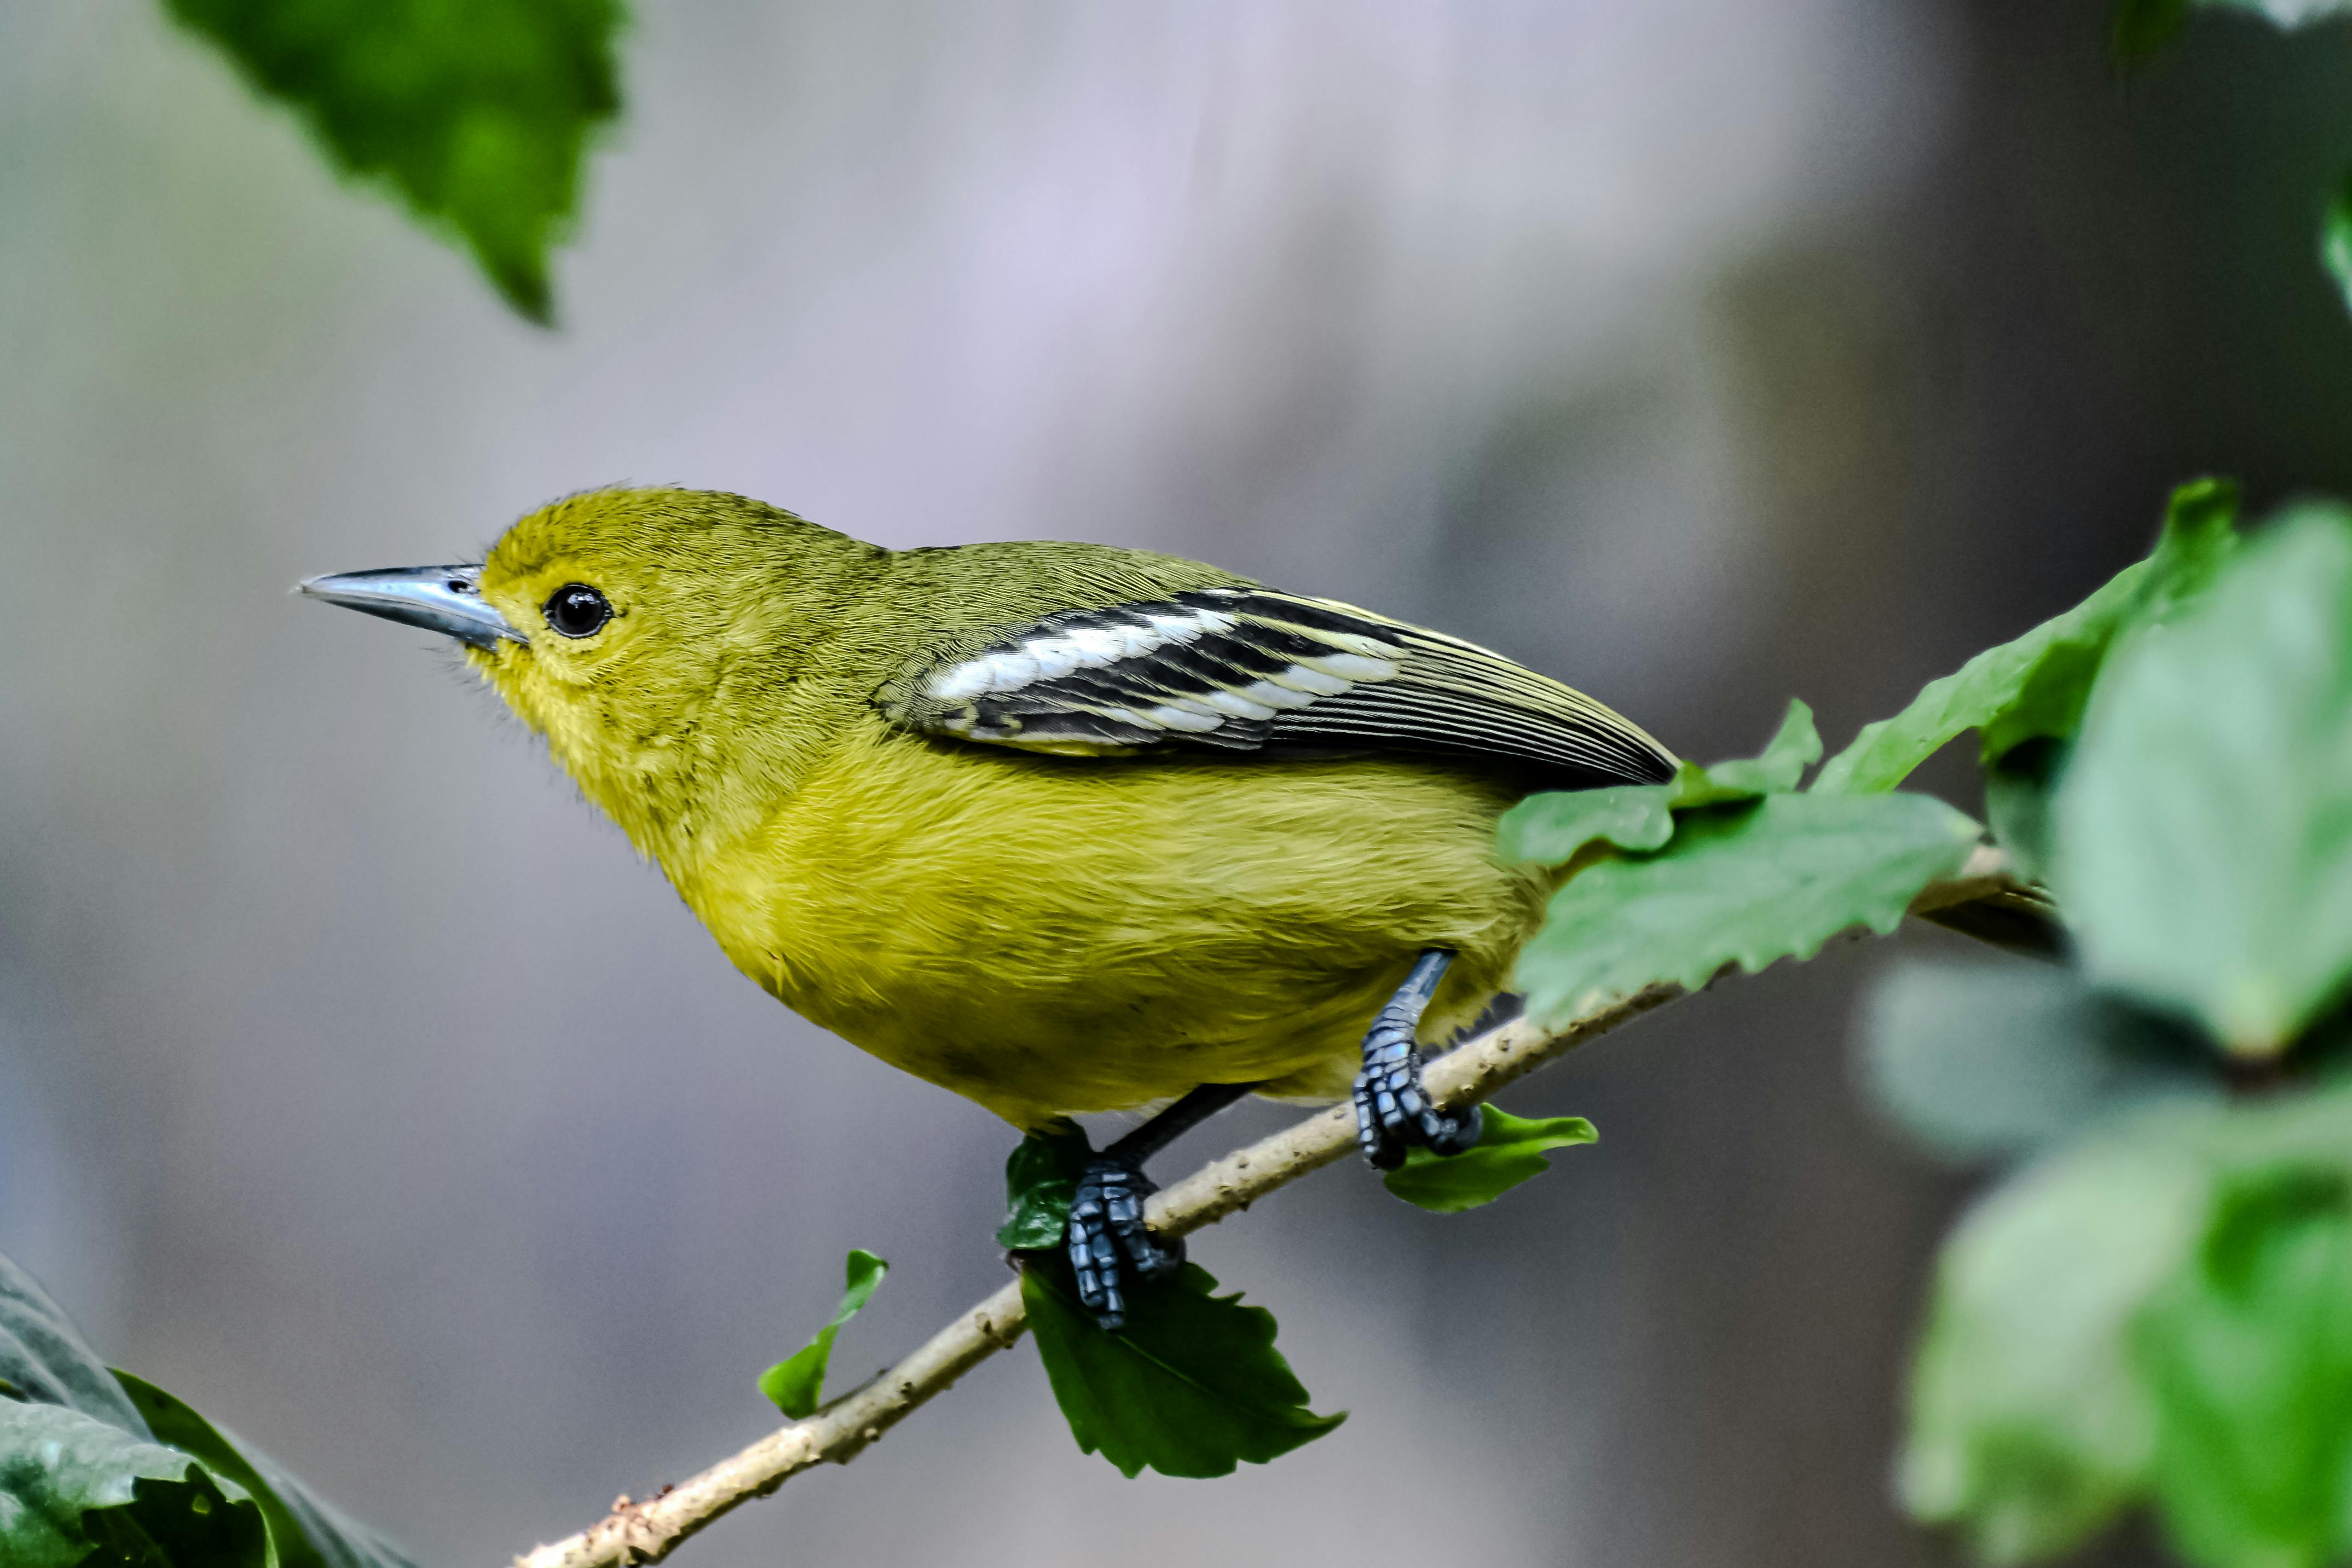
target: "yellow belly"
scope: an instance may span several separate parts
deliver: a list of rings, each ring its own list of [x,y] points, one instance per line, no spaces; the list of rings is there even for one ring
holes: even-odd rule
[[[1502,984],[1513,955],[1538,922],[1550,875],[1496,862],[1493,827],[1517,791],[1448,764],[1406,760],[1256,761],[1046,758],[917,739],[877,727],[860,732],[810,774],[760,829],[678,877],[679,887],[737,966],[794,1009],[892,1064],[971,1098],[1022,1127],[1070,1113],[1135,1108],[1209,1082],[1266,1082],[1268,1093],[1325,1099],[1346,1093],[1362,1032],[1419,951],[1441,946],[1459,955],[1422,1030],[1432,1040],[1473,1018]]]

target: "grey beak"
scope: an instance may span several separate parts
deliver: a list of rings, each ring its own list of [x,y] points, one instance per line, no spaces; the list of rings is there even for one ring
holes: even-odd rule
[[[479,595],[479,565],[455,565],[380,570],[309,578],[298,584],[298,592],[341,606],[446,634],[485,650],[494,649],[501,639],[528,645],[528,639]]]

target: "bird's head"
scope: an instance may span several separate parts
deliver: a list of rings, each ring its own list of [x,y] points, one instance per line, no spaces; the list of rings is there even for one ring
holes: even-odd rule
[[[856,594],[858,571],[882,552],[778,509],[732,494],[657,489],[608,489],[568,497],[517,521],[478,563],[365,571],[307,579],[303,594],[450,636],[464,645],[466,659],[550,747],[582,789],[618,821],[642,852],[663,856],[713,808],[706,787],[715,755],[740,750],[731,744],[767,700],[793,683]]]

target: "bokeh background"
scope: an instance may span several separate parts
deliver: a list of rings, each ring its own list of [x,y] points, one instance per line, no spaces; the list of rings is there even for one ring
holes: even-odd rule
[[[2318,193],[2352,154],[2352,37],[2209,19],[2147,80],[2116,81],[2088,0],[1347,0],[1129,5],[645,0],[625,51],[629,103],[561,272],[564,329],[535,331],[382,199],[338,187],[294,126],[142,0],[19,0],[0,9],[0,1246],[48,1280],[107,1354],[184,1395],[436,1563],[494,1563],[728,1452],[774,1424],[751,1379],[829,1312],[850,1245],[898,1265],[835,1361],[854,1378],[994,1286],[1003,1126],[789,1017],[731,971],[681,905],[432,639],[286,599],[306,573],[464,557],[552,495],[624,478],[741,490],[892,546],[1047,535],[1154,547],[1438,623],[1576,681],[1699,758],[1750,749],[1801,694],[1834,744],[1977,648],[2070,602],[2143,548],[2170,482],[2210,468],[2242,476],[2256,500],[2352,483],[2352,329],[2312,259]],[[1129,1481],[1075,1450],[1027,1348],[990,1364],[849,1469],[812,1474],[685,1550],[703,1568],[792,1561],[1059,1564],[1233,1562],[1902,1564],[1944,1561],[1888,1505],[1900,1371],[1932,1243],[1968,1187],[1904,1152],[1853,1093],[1845,1043],[1853,992],[1897,943],[1719,987],[1512,1092],[1514,1111],[1593,1115],[1604,1140],[1491,1210],[1444,1220],[1398,1206],[1360,1170],[1328,1172],[1194,1242],[1195,1258],[1280,1313],[1292,1361],[1344,1429],[1273,1467],[1219,1482]],[[1284,1119],[1255,1106],[1188,1140],[1171,1167]]]

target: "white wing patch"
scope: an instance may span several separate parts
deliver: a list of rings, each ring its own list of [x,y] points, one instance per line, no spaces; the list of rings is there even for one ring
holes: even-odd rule
[[[1191,643],[1207,632],[1232,630],[1238,618],[1220,611],[1202,609],[1180,613],[1152,612],[1138,616],[1139,624],[1076,625],[1058,632],[1042,632],[935,673],[924,685],[928,695],[941,701],[959,702],[1013,693],[1039,682],[1058,679],[1079,670],[1108,669],[1125,659],[1139,659],[1171,643]]]
[[[1239,721],[1251,727],[1323,698],[1397,675],[1406,650],[1374,636],[1283,622],[1253,603],[1250,614],[1239,613],[1239,595],[1211,590],[1186,596],[1196,602],[1122,607],[1081,617],[1058,618],[1023,636],[939,670],[922,681],[923,695],[950,708],[942,727],[962,737],[1049,751],[1125,749],[1154,735],[1208,736]],[[1227,684],[1192,683],[1197,689],[1171,689],[1153,671],[1169,652],[1227,633],[1248,635],[1251,624],[1309,640],[1314,652],[1298,652],[1251,679]],[[1091,691],[1065,689],[1057,695],[1108,724],[1108,733],[1097,739],[1074,734],[1066,727],[1003,723],[1004,705],[1089,673],[1103,678]],[[1237,601],[1231,611],[1197,601],[1223,598]]]

